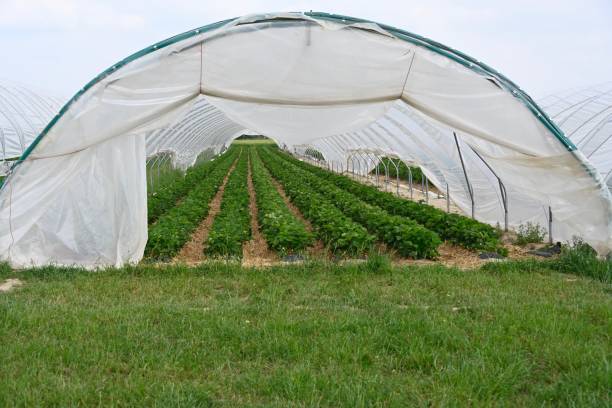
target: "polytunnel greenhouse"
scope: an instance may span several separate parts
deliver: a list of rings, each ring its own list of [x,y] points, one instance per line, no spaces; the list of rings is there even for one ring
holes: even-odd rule
[[[2,169],[2,176],[6,172],[9,161],[19,158],[45,126],[61,108],[62,104],[61,99],[10,81],[0,80],[0,141]]]
[[[565,134],[596,168],[604,178],[609,190],[612,190],[612,81],[586,88],[561,92],[542,99],[539,104],[561,128]]]
[[[570,140],[535,102],[513,82],[487,65],[447,46],[403,30],[355,18],[312,12],[253,15],[219,22],[180,34],[151,46],[120,61],[86,84],[53,118],[15,164],[0,193],[0,253],[14,266],[54,264],[91,266],[120,265],[141,260],[147,240],[147,204],[146,159],[167,153],[177,167],[188,168],[204,150],[217,153],[246,131],[269,136],[290,152],[304,153],[308,148],[321,153],[325,161],[345,168],[363,158],[361,172],[367,172],[385,155],[420,167],[428,179],[466,214],[488,224],[515,227],[528,221],[551,227],[551,234],[555,241],[567,241],[578,235],[604,256],[612,247],[612,201],[608,187],[591,161],[604,173],[606,169],[592,150],[578,151],[576,145],[597,146],[605,137],[594,136],[593,129],[609,127],[609,110],[588,128],[577,125],[569,133],[581,133]],[[574,103],[570,100],[548,112],[562,124],[578,118],[578,114],[567,114]],[[600,97],[582,101],[596,112],[595,101]]]

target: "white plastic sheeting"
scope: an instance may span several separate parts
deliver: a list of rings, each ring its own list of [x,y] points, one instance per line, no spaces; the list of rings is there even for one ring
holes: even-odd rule
[[[542,99],[539,104],[559,126],[580,150],[599,171],[606,181],[608,189],[612,191],[612,81],[586,88],[561,92]]]
[[[474,209],[475,218],[494,224],[504,222],[499,177],[508,191],[508,213],[511,226],[532,220],[546,226],[549,207],[553,214],[553,237],[564,241],[580,234],[602,254],[612,247],[611,198],[601,176],[524,93],[502,75],[462,54],[410,33],[360,20],[317,13],[287,13],[243,17],[194,30],[149,47],[110,68],[81,90],[37,138],[7,181],[0,194],[0,254],[14,265],[75,264],[88,266],[117,265],[140,260],[147,239],[145,156],[172,150],[180,163],[189,164],[203,149],[218,149],[247,129],[266,135],[289,148],[312,145],[330,161],[343,162],[359,148],[373,148],[393,153],[422,167],[426,175],[444,192],[447,183],[454,202],[468,214]]]
[[[25,150],[46,125],[59,111],[63,102],[58,98],[19,84],[5,80],[0,80],[0,160],[14,159],[22,155]]]

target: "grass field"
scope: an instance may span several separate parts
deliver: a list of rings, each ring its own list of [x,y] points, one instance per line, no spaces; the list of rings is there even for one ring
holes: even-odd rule
[[[95,272],[50,268],[14,272],[5,266],[0,269],[0,281],[17,276],[25,285],[0,295],[0,406],[339,406],[479,406],[483,405],[534,406],[609,406],[612,383],[610,368],[612,321],[611,285],[589,278],[557,273],[534,261],[491,264],[481,270],[461,271],[440,266],[392,268],[384,258],[374,256],[366,263],[350,266],[321,263],[266,269],[243,269],[238,266],[210,263],[195,268],[143,266]]]

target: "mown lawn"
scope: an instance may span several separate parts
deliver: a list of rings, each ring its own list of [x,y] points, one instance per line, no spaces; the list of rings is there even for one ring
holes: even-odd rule
[[[0,293],[0,406],[69,406],[310,406],[529,405],[609,406],[612,385],[610,368],[612,321],[611,286],[596,280],[553,272],[534,262],[514,263],[467,272],[441,267],[415,267],[389,270],[384,262],[358,266],[320,264],[259,270],[241,269],[237,266],[209,265],[196,268],[144,266],[93,273],[75,270],[50,268],[14,272],[5,267],[0,272],[0,282],[9,277],[20,277],[26,284],[10,293]]]

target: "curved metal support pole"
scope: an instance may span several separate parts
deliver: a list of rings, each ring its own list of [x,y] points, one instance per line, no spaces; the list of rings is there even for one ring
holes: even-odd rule
[[[385,187],[385,191],[388,191],[389,177],[389,172],[387,163],[385,163],[384,158],[384,157],[377,155],[377,157],[379,161],[379,163],[382,163],[384,169],[385,175],[384,173],[385,179],[384,178]]]
[[[6,144],[4,132],[2,128],[0,128],[0,138],[2,146],[2,162],[5,162],[6,160]]]
[[[361,169],[362,173],[360,173],[360,176],[365,177],[367,181],[367,179],[369,175],[369,171],[373,170],[374,169],[369,169],[369,164],[372,160],[368,153],[364,152],[359,152],[359,156],[363,159],[363,169]]]
[[[508,200],[507,191],[501,179],[498,175],[493,169],[484,159],[477,151],[471,148],[476,155],[485,165],[497,179],[499,184],[500,192],[502,199],[502,203],[504,211],[504,231],[508,232]]]
[[[160,158],[160,156],[158,153],[154,158],[151,164],[147,163],[148,167],[147,172],[148,170],[149,176],[149,184],[152,189],[153,185],[153,173],[155,166],[157,162]]]
[[[611,180],[612,174],[612,169],[611,169],[604,178],[604,182],[608,183],[607,182],[610,178]]]
[[[376,162],[376,160],[372,160],[374,165],[375,165],[376,179],[376,186],[379,187],[379,162]],[[374,157],[376,157],[375,154]]]
[[[400,187],[399,180],[399,168],[398,166],[393,159],[389,159],[395,168],[396,172],[396,195],[398,196],[400,195],[399,188]]]
[[[471,202],[471,216],[474,220],[475,216],[475,206],[473,190],[467,173],[463,157],[458,140],[456,132],[453,131],[453,133],[461,163],[463,171],[467,185],[470,196]]]
[[[408,170],[408,180],[409,184],[410,198],[413,199],[413,177],[411,168],[405,163],[404,163],[406,166]]]

